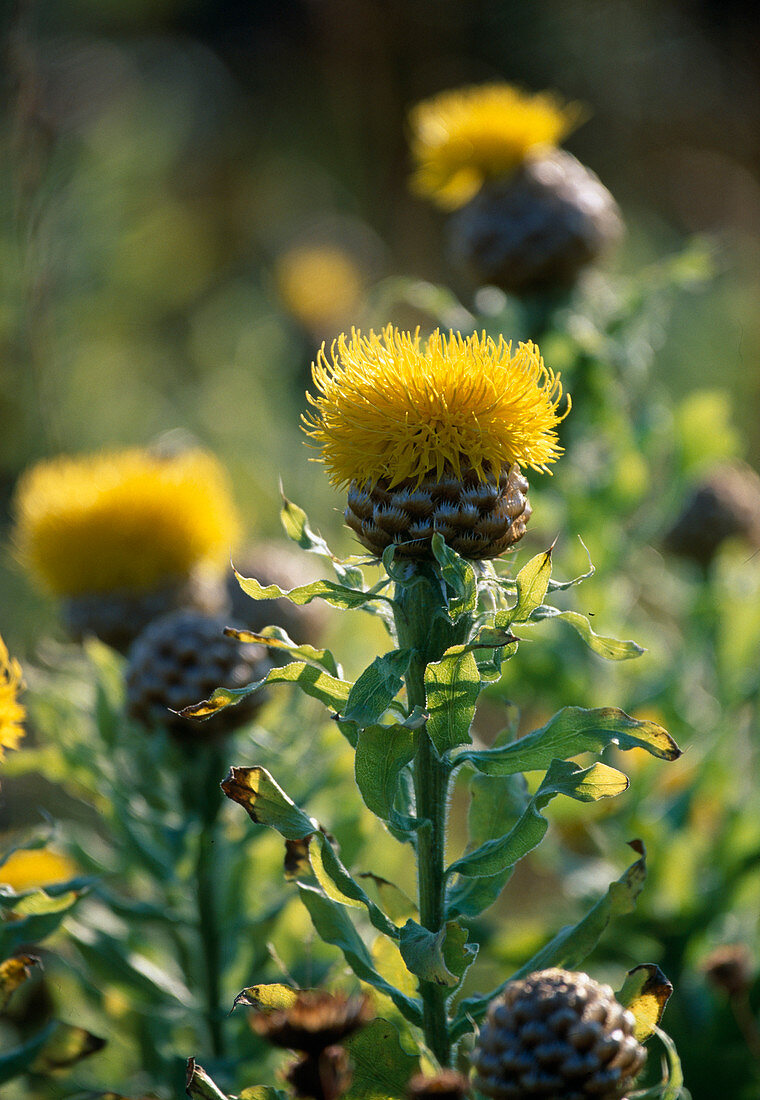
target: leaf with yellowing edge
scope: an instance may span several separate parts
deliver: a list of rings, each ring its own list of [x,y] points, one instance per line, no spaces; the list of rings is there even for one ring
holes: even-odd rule
[[[629,971],[621,989],[616,995],[618,1001],[632,1013],[635,1019],[634,1036],[639,1042],[644,1042],[654,1034],[661,1020],[666,1005],[673,991],[673,986],[658,966],[651,964],[642,964]]]

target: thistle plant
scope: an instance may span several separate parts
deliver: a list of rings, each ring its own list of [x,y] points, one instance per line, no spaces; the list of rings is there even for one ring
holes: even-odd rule
[[[257,823],[274,827],[298,853],[297,887],[320,938],[340,949],[357,978],[375,989],[403,1028],[416,1034],[440,1068],[449,1067],[507,982],[487,993],[458,996],[479,949],[471,940],[472,922],[499,897],[519,861],[541,842],[549,826],[543,810],[559,794],[586,803],[621,794],[629,786],[626,775],[598,759],[584,767],[573,760],[582,753],[599,757],[607,747],[639,748],[668,761],[680,752],[664,728],[610,706],[589,710],[567,705],[541,727],[516,738],[505,732],[488,748],[479,743],[473,725],[480,688],[499,679],[504,662],[514,659],[523,636],[547,618],[565,621],[600,657],[638,657],[640,646],[597,635],[584,615],[547,604],[549,596],[581,582],[552,579],[552,549],[536,555],[513,575],[497,559],[522,536],[529,516],[524,469],[544,472],[561,454],[557,428],[569,409],[559,377],[545,366],[536,346],[436,332],[427,340],[387,328],[379,335],[354,332],[320,353],[312,371],[316,390],[303,426],[335,484],[348,488],[346,519],[374,560],[336,557],[297,506],[285,500],[282,515],[285,530],[303,549],[329,560],[337,576],[286,591],[239,575],[241,588],[256,600],[286,597],[298,606],[319,598],[338,608],[378,614],[390,634],[391,646],[352,682],[345,679],[332,653],[292,643],[281,631],[237,632],[240,639],[289,651],[294,660],[236,692],[220,689],[182,714],[204,719],[271,683],[290,683],[326,704],[355,755],[355,777],[360,796],[393,837],[412,851],[418,894],[402,916],[389,899],[395,889],[373,874],[355,875],[343,864],[329,831],[295,803],[264,767],[233,767],[221,787]],[[575,967],[590,953],[613,917],[631,910],[645,878],[644,848],[635,843],[637,858],[577,924],[564,928],[510,979],[550,967]],[[467,774],[473,803],[468,844],[461,856],[450,858],[449,813],[451,786]],[[660,1007],[638,1031],[637,1040],[655,1031],[666,995],[654,967],[628,980],[621,996],[636,1014],[646,993]],[[275,1007],[279,990],[259,985],[246,991],[246,1003]],[[395,1049],[387,1028],[373,1038],[392,1062]],[[381,561],[383,573],[373,585],[365,579],[364,567]],[[605,1095],[621,1097],[619,1078]],[[379,942],[367,946],[367,924]],[[538,774],[528,787],[522,776]]]

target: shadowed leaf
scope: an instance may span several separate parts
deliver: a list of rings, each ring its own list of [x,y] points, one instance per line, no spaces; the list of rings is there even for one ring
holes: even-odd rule
[[[477,583],[473,566],[447,545],[441,534],[437,532],[432,535],[431,548],[434,556],[441,567],[441,575],[446,585],[454,595],[448,602],[448,608],[450,619],[455,620],[474,611],[477,603]]]
[[[440,661],[429,664],[425,671],[425,689],[429,716],[427,731],[440,757],[455,746],[471,743],[469,731],[473,720],[480,687],[480,676],[474,655],[459,645],[447,651]]]
[[[359,731],[355,757],[355,778],[364,802],[370,810],[383,820],[389,820],[397,791],[399,776],[404,767],[414,758],[416,740],[414,732],[402,725],[385,726],[371,725]]]
[[[223,632],[227,636],[246,644],[255,644],[285,651],[307,663],[311,663],[323,668],[332,675],[339,677],[341,673],[333,655],[328,649],[317,649],[309,644],[299,644],[293,641],[282,628],[275,626],[270,626],[263,629],[260,633],[245,629],[237,629],[230,627],[226,627]]]
[[[345,1096],[347,1100],[398,1100],[405,1097],[408,1081],[420,1069],[418,1056],[407,1053],[401,1046],[398,1031],[393,1023],[384,1019],[377,1019],[349,1038],[344,1045],[349,1053],[354,1069],[352,1082]]]
[[[362,888],[350,875],[339,859],[324,833],[318,832],[309,837],[309,860],[314,874],[327,897],[350,908],[365,908],[372,923],[380,932],[392,938],[398,938],[398,929],[370,898]]]
[[[0,925],[0,957],[9,957],[18,946],[38,942],[52,933],[61,923],[78,901],[81,895],[76,891],[69,891],[53,897],[42,889],[20,896],[10,893],[0,895],[0,907],[11,913],[11,918]]]
[[[400,929],[399,950],[408,969],[422,980],[455,989],[460,983],[466,971],[473,961],[477,952],[477,946],[467,944],[468,932],[454,921],[450,921],[436,934],[411,919]]]
[[[31,976],[32,966],[39,965],[40,961],[38,957],[26,954],[22,954],[5,960],[0,966],[0,1012],[4,1010],[14,992]]]
[[[92,1034],[84,1028],[64,1023],[59,1023],[43,1047],[35,1060],[32,1068],[35,1073],[47,1074],[57,1070],[66,1069],[103,1049],[106,1044],[106,1040]]]
[[[673,991],[673,986],[658,966],[651,964],[642,964],[629,971],[621,989],[616,995],[619,1002],[632,1012],[635,1018],[634,1036],[638,1041],[643,1043],[654,1034],[661,1020],[667,1003]]]
[[[311,866],[309,862],[309,840],[311,833],[305,837],[291,840],[285,840],[284,874],[286,881],[292,881],[307,876],[311,873]]]
[[[401,688],[412,654],[410,649],[401,649],[375,658],[359,677],[351,688],[342,718],[356,723],[359,728],[377,723],[382,717]]]
[[[186,1095],[196,1100],[228,1100],[228,1096],[220,1090],[202,1067],[196,1064],[195,1059],[189,1058],[187,1064]]]

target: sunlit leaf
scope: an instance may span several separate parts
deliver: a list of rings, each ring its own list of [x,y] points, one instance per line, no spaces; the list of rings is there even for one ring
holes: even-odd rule
[[[401,1045],[397,1028],[392,1022],[384,1019],[376,1019],[349,1038],[344,1044],[349,1054],[353,1068],[353,1078],[348,1090],[345,1094],[346,1100],[402,1100],[406,1097],[408,1080],[420,1069],[418,1056],[407,1053]]]
[[[352,684],[332,676],[321,669],[303,662],[295,662],[284,666],[271,669],[265,678],[238,689],[217,688],[208,699],[184,708],[179,712],[182,717],[195,718],[205,718],[228,706],[237,704],[243,699],[268,684],[292,683],[299,687],[305,694],[317,699],[333,711],[339,711],[345,706]]]
[[[275,584],[263,586],[254,578],[245,578],[235,570],[235,575],[242,590],[253,599],[260,600],[285,598],[300,607],[316,599],[321,599],[334,607],[346,610],[363,607],[374,600],[391,604],[389,597],[372,590],[362,590],[353,588],[331,581],[321,579],[285,591]]]
[[[333,676],[340,677],[340,669],[332,653],[326,649],[318,649],[308,644],[299,644],[294,642],[281,627],[269,626],[258,632],[245,629],[225,628],[223,634],[243,643],[255,644],[285,651],[305,662],[320,666]]]
[[[620,709],[609,707],[593,709],[566,707],[561,710],[544,726],[507,745],[494,749],[478,751],[465,750],[455,758],[456,765],[467,762],[483,773],[489,775],[505,775],[541,770],[549,766],[552,759],[566,759],[584,752],[600,752],[609,745],[615,745],[624,750],[643,748],[655,756],[667,760],[676,760],[681,754],[679,748],[664,728],[649,720],[632,718]]]
[[[246,987],[234,998],[233,1007],[243,1006],[261,1010],[280,1010],[289,1008],[297,999],[297,992],[290,987],[277,983],[271,983]]]
[[[448,603],[449,614],[452,620],[456,620],[464,614],[470,614],[475,610],[477,599],[477,583],[473,566],[448,546],[439,532],[432,535],[431,548],[434,556],[441,568],[441,575],[447,587],[453,594]]]
[[[37,956],[22,954],[5,960],[0,966],[0,1013],[4,1010],[14,992],[31,977],[32,966],[39,965],[40,960]]]
[[[641,656],[646,650],[633,640],[620,640],[596,634],[593,630],[587,617],[575,611],[561,611],[543,604],[532,616],[533,621],[539,621],[545,619],[559,619],[568,623],[577,631],[591,650],[598,655],[608,660],[616,661],[630,659]]]
[[[469,731],[473,720],[480,687],[480,676],[474,655],[458,645],[446,651],[440,661],[429,664],[425,671],[425,685],[428,714],[427,732],[440,757],[451,748],[471,742]]]
[[[186,1094],[194,1100],[228,1100],[228,1096],[220,1090],[202,1067],[196,1064],[194,1059],[190,1058],[187,1063]]]
[[[459,985],[466,971],[473,961],[478,947],[467,943],[469,932],[455,921],[448,921],[438,933],[432,932],[411,919],[400,929],[399,948],[404,962],[408,969],[422,980],[453,989]]]
[[[551,574],[552,562],[552,546],[547,551],[535,556],[519,571],[515,579],[517,594],[517,601],[514,607],[507,612],[498,612],[496,618],[496,626],[506,626],[513,622],[524,622],[528,620],[535,609],[542,604],[546,594]]]
[[[355,775],[358,788],[367,807],[381,819],[386,820],[390,818],[398,786],[399,776],[404,767],[412,761],[415,752],[416,736],[414,732],[402,725],[381,726],[371,725],[359,731],[355,757]]]
[[[404,675],[408,669],[412,653],[409,649],[396,650],[376,658],[372,662],[362,673],[351,688],[342,718],[356,723],[359,728],[377,723],[382,717],[401,688]]]
[[[354,880],[338,858],[330,842],[321,831],[311,836],[309,840],[309,858],[314,875],[328,898],[350,908],[365,908],[372,923],[378,930],[391,938],[397,938],[399,933],[396,927],[370,898],[359,884]]]
[[[281,522],[287,536],[307,552],[314,553],[329,560],[339,578],[350,587],[362,588],[363,584],[363,576],[361,570],[353,563],[338,558],[333,554],[325,540],[311,529],[306,513],[282,494]]]
[[[386,879],[371,872],[360,872],[356,877],[364,883],[370,893],[374,893],[384,912],[395,922],[403,921],[417,913],[417,906],[408,895],[395,884]]]
[[[668,1001],[673,991],[673,986],[658,966],[651,964],[642,964],[628,971],[624,984],[616,996],[619,1002],[635,1016],[634,1036],[642,1044],[656,1032]]]
[[[318,827],[316,823],[299,809],[263,767],[233,767],[221,785],[227,797],[241,805],[255,823],[273,827],[287,839],[299,840],[314,832]]]

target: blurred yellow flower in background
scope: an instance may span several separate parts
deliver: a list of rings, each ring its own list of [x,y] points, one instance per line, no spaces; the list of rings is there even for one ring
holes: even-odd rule
[[[62,456],[38,463],[21,478],[15,500],[16,522],[14,538],[21,559],[34,578],[54,594],[66,596],[118,590],[147,591],[169,579],[186,576],[195,566],[208,562],[224,564],[241,528],[226,472],[215,457],[197,448],[166,455],[136,448],[75,457]]]
[[[304,416],[305,431],[317,444],[334,485],[373,484],[385,478],[391,486],[434,473],[439,479],[447,468],[460,477],[464,470],[474,470],[481,480],[516,464],[542,471],[562,453],[555,429],[569,408],[559,411],[563,393],[560,378],[546,367],[534,343],[520,343],[515,351],[501,336],[497,342],[484,333],[465,337],[451,331],[447,337],[437,330],[423,343],[418,333],[402,333],[389,324],[380,335],[353,330],[349,339],[344,333],[334,342],[328,359],[324,344],[312,369],[318,397],[306,396],[318,413]]]
[[[275,280],[278,292],[288,311],[307,328],[319,328],[341,320],[355,311],[361,299],[364,283],[364,276],[354,259],[348,252],[336,246],[326,245],[309,245],[290,249],[278,258],[275,265]]]
[[[66,856],[48,849],[27,849],[14,851],[0,867],[0,883],[9,886],[16,892],[45,887],[53,884],[65,882],[76,876],[78,869],[75,863]]]
[[[15,749],[24,735],[23,722],[25,718],[25,709],[18,701],[18,695],[23,685],[22,672],[19,663],[10,657],[4,640],[0,636],[0,760],[5,749]]]
[[[486,181],[510,176],[530,154],[557,145],[583,119],[583,109],[577,104],[565,104],[551,92],[528,94],[509,84],[494,83],[447,91],[416,105],[409,114],[411,152],[415,167],[411,182],[412,189],[445,209],[455,209],[472,199]]]

